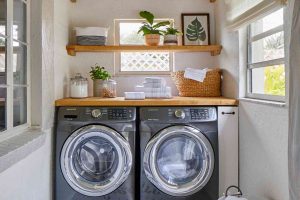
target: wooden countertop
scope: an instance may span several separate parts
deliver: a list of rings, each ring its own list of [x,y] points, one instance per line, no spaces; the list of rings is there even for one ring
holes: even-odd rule
[[[124,97],[111,98],[107,98],[91,97],[92,98],[76,99],[68,98],[56,100],[55,104],[58,108],[58,106],[212,106],[210,105],[217,106],[238,106],[238,100],[234,99],[227,98],[221,97],[174,97],[171,99],[156,99],[134,100],[125,100]]]

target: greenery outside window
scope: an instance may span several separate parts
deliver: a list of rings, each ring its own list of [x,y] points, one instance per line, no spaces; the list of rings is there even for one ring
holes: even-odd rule
[[[285,57],[284,47],[283,12],[283,8],[270,14],[265,17],[250,24],[248,28],[248,54],[247,77],[247,97],[275,101],[285,101],[285,88],[286,84],[285,75],[285,70],[284,55]]]

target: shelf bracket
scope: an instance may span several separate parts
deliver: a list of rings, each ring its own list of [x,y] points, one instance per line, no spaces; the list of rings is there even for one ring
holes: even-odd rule
[[[76,52],[74,48],[67,48],[67,53],[71,56],[76,56]]]
[[[211,56],[216,56],[221,54],[222,47],[219,48],[212,51],[211,52]]]

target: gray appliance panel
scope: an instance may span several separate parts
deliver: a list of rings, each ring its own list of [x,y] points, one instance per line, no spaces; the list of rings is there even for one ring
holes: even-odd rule
[[[101,122],[111,122],[115,123],[128,122],[135,121],[136,119],[136,108],[132,107],[60,107],[58,115],[58,119],[61,121],[80,121]]]
[[[141,121],[149,121],[163,123],[188,123],[203,122],[207,122],[216,121],[217,119],[217,111],[216,107],[143,107],[140,109],[141,117]]]

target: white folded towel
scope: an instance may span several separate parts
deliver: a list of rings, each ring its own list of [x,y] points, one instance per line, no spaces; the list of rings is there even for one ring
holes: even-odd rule
[[[206,77],[206,74],[208,70],[207,68],[203,69],[186,68],[185,70],[184,77],[190,79],[201,82],[203,82]]]
[[[143,92],[124,92],[125,96],[125,99],[128,100],[141,100],[145,99],[145,93]]]

